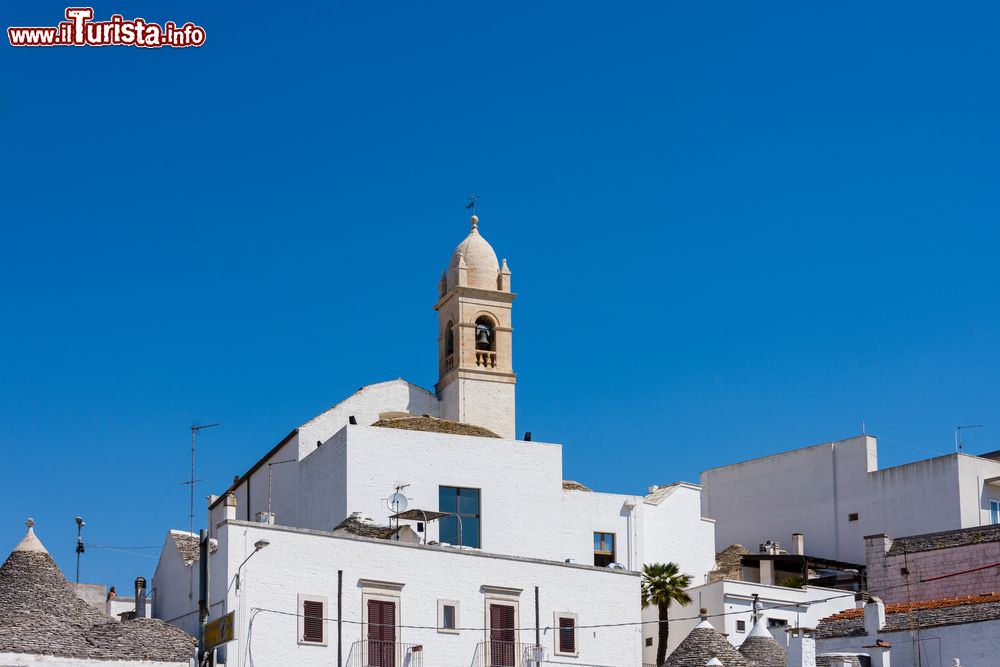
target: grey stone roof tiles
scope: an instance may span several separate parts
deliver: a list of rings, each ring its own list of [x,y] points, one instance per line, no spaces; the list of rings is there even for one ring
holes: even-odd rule
[[[186,564],[191,565],[199,560],[200,556],[199,537],[190,533],[171,530],[170,536],[177,550]],[[217,545],[210,543],[210,553],[214,553],[217,549]]]
[[[689,633],[667,658],[664,667],[705,667],[705,663],[715,656],[723,663],[724,667],[751,667],[747,659],[734,648],[725,637],[715,630],[700,625]]]
[[[890,555],[899,555],[905,553],[911,553],[990,542],[1000,542],[1000,525],[992,525],[988,526],[962,529],[904,537],[894,539],[888,553]]]
[[[398,529],[393,527],[378,525],[360,520],[354,517],[348,517],[334,528],[334,531],[343,530],[348,533],[359,536],[380,539],[389,539]]]
[[[390,419],[380,419],[371,425],[375,427],[389,428],[462,435],[481,437],[500,438],[500,436],[486,428],[474,425],[426,416],[416,416]]]
[[[76,597],[62,573],[47,552],[15,550],[0,568],[0,653],[35,654],[97,660],[141,660],[186,664],[196,645],[196,640],[180,630],[157,619],[142,619],[120,622],[104,614]]]
[[[750,663],[752,667],[786,667],[787,661],[787,653],[772,637],[748,636],[738,650]]]

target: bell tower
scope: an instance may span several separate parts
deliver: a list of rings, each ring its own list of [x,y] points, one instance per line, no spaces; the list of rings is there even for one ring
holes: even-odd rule
[[[505,259],[500,267],[493,249],[478,231],[478,215],[471,216],[471,231],[453,252],[447,271],[442,274],[439,286],[439,299],[434,307],[438,314],[439,379],[435,387],[442,406],[442,418],[485,427],[505,439],[515,439],[515,376],[512,366],[512,342],[511,309],[515,296],[510,289],[510,273]]]

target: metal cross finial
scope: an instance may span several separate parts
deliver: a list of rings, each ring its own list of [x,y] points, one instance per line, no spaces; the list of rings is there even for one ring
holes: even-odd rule
[[[35,523],[34,519],[29,517],[25,523],[28,528],[31,529],[35,524]]]
[[[478,194],[469,195],[465,209],[471,209],[474,215],[476,215],[476,209],[479,196]]]

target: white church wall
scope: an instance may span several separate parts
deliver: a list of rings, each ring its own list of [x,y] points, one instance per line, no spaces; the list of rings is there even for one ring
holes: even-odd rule
[[[349,423],[349,417],[354,416],[359,426],[369,426],[380,419],[380,414],[391,412],[401,412],[417,416],[426,415],[434,417],[440,417],[440,402],[435,395],[402,379],[398,379],[365,386],[331,408],[305,423],[299,429],[301,447],[300,458],[305,458],[314,451],[317,441],[324,442]]]
[[[439,505],[439,486],[449,486],[480,489],[481,517],[481,547],[487,551],[563,560],[563,548],[553,536],[558,518],[550,516],[559,510],[561,492],[561,449],[559,445],[373,427],[348,426],[346,430],[346,454],[350,472],[347,476],[347,514],[359,511],[386,525],[390,512],[385,502],[396,486],[410,484],[404,490],[411,508],[437,510]],[[430,522],[426,537],[428,541],[439,539],[437,522]]]
[[[331,530],[349,515],[347,500],[347,439],[348,427],[344,427],[337,433],[326,441],[312,454],[300,463],[298,494],[297,527],[320,530]],[[287,526],[280,515],[276,523]]]
[[[637,574],[441,547],[415,545],[324,534],[296,529],[229,523],[220,530],[220,541],[233,543],[225,560],[213,560],[221,570],[212,577],[228,581],[259,538],[271,542],[244,566],[240,597],[230,590],[226,609],[242,609],[238,622],[239,641],[228,645],[229,655],[246,653],[250,608],[279,610],[288,616],[263,611],[255,617],[251,642],[254,659],[258,664],[294,664],[300,667],[325,666],[336,663],[336,620],[325,622],[326,645],[304,645],[298,641],[296,612],[300,595],[326,598],[326,618],[336,618],[337,572],[343,570],[343,641],[345,658],[364,634],[364,601],[367,582],[384,590],[396,584],[400,625],[398,629],[396,641],[424,646],[424,665],[471,665],[477,644],[486,641],[489,587],[502,587],[517,600],[518,642],[534,642],[534,591],[539,588],[541,642],[551,657],[555,638],[551,629],[555,612],[576,614],[578,626],[638,622],[639,578]],[[615,627],[578,629],[579,657],[568,660],[576,664],[618,666],[639,664],[640,634],[637,624]],[[452,634],[436,631],[438,600],[457,601],[460,628],[472,628]],[[245,552],[237,546],[240,542],[248,545]]]
[[[629,516],[632,511],[624,508],[627,500],[637,507],[641,502],[641,497],[615,494],[570,490],[564,490],[562,494],[561,519],[553,522],[553,539],[558,543],[565,558],[571,558],[581,564],[593,565],[594,555],[594,532],[615,534],[615,560],[632,569],[639,569],[641,556],[640,535],[636,520],[631,521]]]
[[[642,523],[643,563],[677,563],[681,571],[692,576],[693,586],[707,582],[707,575],[715,566],[715,521],[701,516],[701,489],[696,485],[677,483],[669,495],[658,504],[645,502],[641,505]]]

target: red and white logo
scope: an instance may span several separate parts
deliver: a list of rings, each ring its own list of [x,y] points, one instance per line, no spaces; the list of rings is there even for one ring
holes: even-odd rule
[[[139,17],[127,21],[121,14],[113,14],[108,21],[94,21],[94,11],[92,7],[68,7],[65,11],[66,21],[61,21],[56,27],[9,27],[7,31],[11,46],[21,47],[84,46],[133,46],[145,48],[169,47],[174,48],[201,47],[207,38],[205,29],[190,22],[179,26],[173,21],[168,21],[161,26]]]

